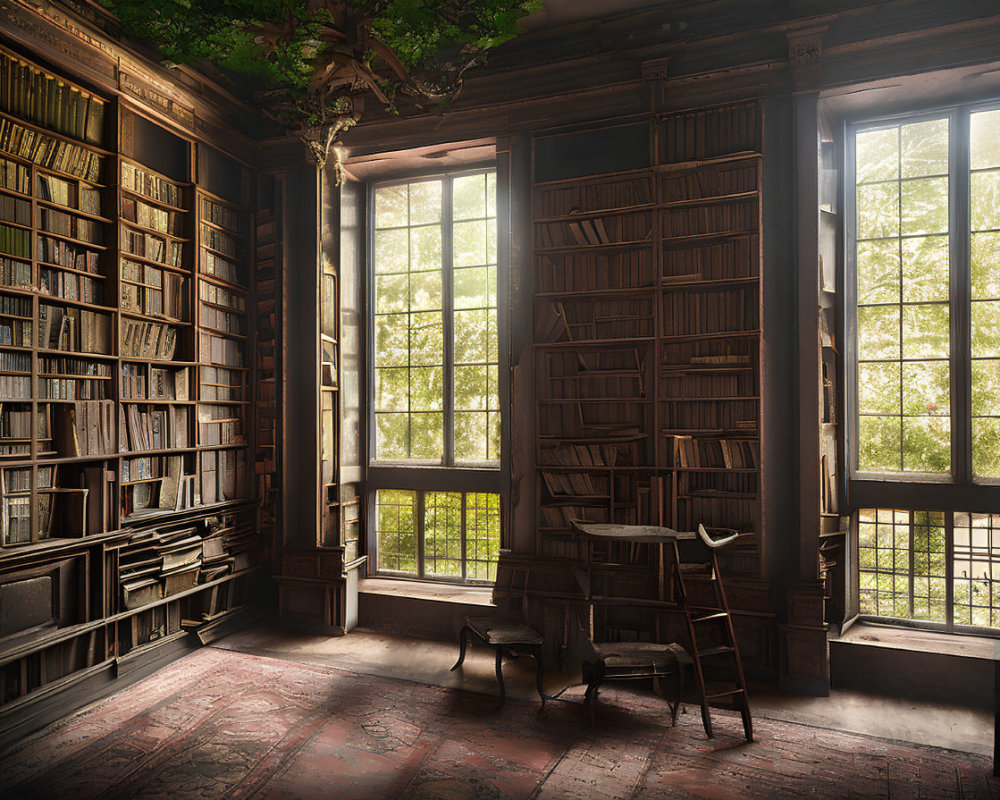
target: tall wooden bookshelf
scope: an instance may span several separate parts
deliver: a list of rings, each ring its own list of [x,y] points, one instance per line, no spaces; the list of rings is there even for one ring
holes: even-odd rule
[[[761,368],[761,181],[763,121],[761,104],[749,101],[592,125],[582,133],[572,130],[545,133],[555,144],[535,140],[535,181],[532,195],[537,445],[538,554],[549,559],[578,559],[587,554],[571,527],[574,520],[663,525],[690,531],[698,524],[740,534],[723,559],[727,582],[735,579],[734,602],[754,606],[735,624],[766,640],[752,614],[765,613],[767,598],[744,596],[738,581],[759,582],[762,575]],[[622,571],[619,579],[654,586],[655,576],[639,577],[658,563],[646,547],[610,547],[598,556]],[[609,620],[618,636],[663,636],[657,613],[635,609],[632,619]],[[559,150],[597,153],[590,168],[568,165],[569,175],[549,177],[560,168],[541,161]]]
[[[259,536],[249,475],[252,312],[248,299],[251,283],[250,172],[246,167],[154,121],[122,99],[104,97],[0,46],[0,619],[0,728],[6,727],[26,705],[106,670],[124,674],[193,635],[206,642],[253,600]]]

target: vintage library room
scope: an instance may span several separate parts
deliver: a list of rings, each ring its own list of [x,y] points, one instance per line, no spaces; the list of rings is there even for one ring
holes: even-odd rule
[[[506,800],[1000,798],[1000,3],[985,0],[0,0],[0,798],[132,798]]]

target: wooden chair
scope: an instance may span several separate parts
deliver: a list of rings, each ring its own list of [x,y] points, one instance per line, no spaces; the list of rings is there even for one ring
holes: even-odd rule
[[[536,687],[544,708],[542,647],[543,637],[522,621],[526,615],[528,570],[504,565],[501,554],[493,597],[498,610],[494,616],[466,617],[459,635],[460,643],[460,655],[451,671],[457,670],[463,663],[470,635],[496,650],[495,668],[499,689],[500,704],[504,704],[506,693],[502,670],[504,656],[518,657],[523,654],[531,656],[536,661]]]

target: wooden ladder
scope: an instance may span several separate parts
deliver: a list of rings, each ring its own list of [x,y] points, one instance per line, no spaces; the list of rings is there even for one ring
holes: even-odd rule
[[[674,556],[673,567],[676,582],[677,595],[686,618],[696,683],[699,692],[704,729],[710,739],[713,735],[709,701],[732,698],[741,713],[746,740],[753,741],[752,722],[745,679],[740,654],[722,581],[715,550],[709,548],[710,560],[682,561],[678,541],[673,541]],[[732,684],[707,693],[703,665],[705,659],[732,661],[734,676]],[[714,601],[711,605],[691,605],[684,579],[685,574],[707,575],[709,584],[713,587]],[[710,626],[722,631],[721,644],[717,635],[711,647],[699,646],[699,634],[703,639]],[[684,541],[685,545],[695,545]]]

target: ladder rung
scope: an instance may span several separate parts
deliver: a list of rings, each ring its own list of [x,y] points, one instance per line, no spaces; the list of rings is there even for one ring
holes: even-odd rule
[[[728,618],[728,615],[723,611],[721,612],[710,613],[705,615],[692,618],[691,622],[702,622]]]
[[[733,689],[705,695],[706,700],[712,700],[736,695],[745,693],[745,689],[737,687]]]
[[[730,654],[735,653],[735,648],[731,646],[718,646],[714,647],[708,648],[699,652],[699,657],[709,657],[717,655]]]

